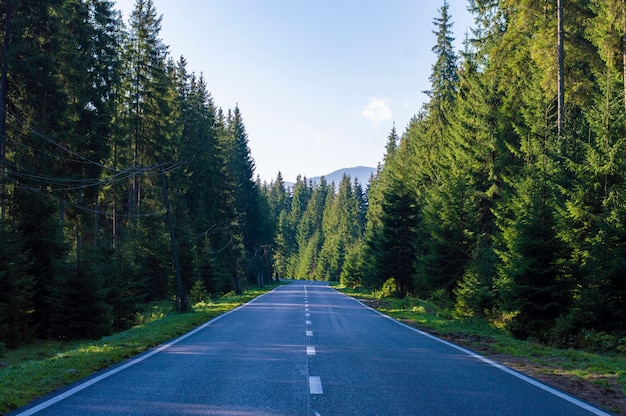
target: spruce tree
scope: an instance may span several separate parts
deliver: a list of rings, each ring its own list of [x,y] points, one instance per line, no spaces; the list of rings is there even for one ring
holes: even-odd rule
[[[0,249],[0,355],[4,347],[15,348],[24,343],[29,342],[34,335],[37,323],[33,318],[33,314],[35,281],[33,276],[29,274],[29,258],[24,250],[20,235],[8,221],[0,221],[0,238],[3,243]]]
[[[433,32],[436,36],[436,43],[432,50],[437,57],[429,78],[431,85],[430,90],[425,91],[430,99],[426,105],[429,122],[429,141],[435,148],[435,152],[444,149],[448,126],[450,122],[448,118],[451,113],[451,107],[455,99],[459,77],[457,66],[458,59],[453,45],[454,39],[452,35],[452,18],[449,13],[449,2],[445,0],[439,11],[440,17],[435,18],[433,22],[437,29]],[[434,159],[430,161],[436,164],[436,154]]]
[[[308,204],[311,193],[311,189],[307,184],[307,179],[297,176],[296,181],[291,198],[289,209],[282,218],[279,224],[280,251],[277,254],[285,259],[285,277],[293,278],[296,274],[299,260],[298,255],[299,249],[296,237],[296,231]]]
[[[371,179],[368,187],[366,220],[362,240],[359,244],[360,248],[351,251],[347,260],[348,264],[342,279],[355,279],[353,284],[361,284],[368,288],[380,288],[384,282],[383,275],[380,270],[382,255],[382,239],[383,225],[382,221],[384,196],[383,192],[388,175],[392,173],[391,166],[400,142],[396,129],[394,125],[387,138],[386,152],[384,156],[384,164],[378,167],[376,174]],[[356,276],[346,275],[351,267],[356,267],[358,271],[353,274],[361,276],[361,280],[356,282]]]
[[[62,148],[69,142],[74,124],[66,102],[66,91],[60,66],[75,59],[79,51],[73,50],[66,54],[62,52],[65,44],[79,46],[81,39],[75,41],[63,27],[67,9],[65,2],[54,1],[34,2],[11,2],[11,35],[7,50],[8,61],[6,69],[8,79],[6,107],[7,114],[6,137],[12,139],[7,142],[6,153],[9,169],[6,174],[12,183],[6,187],[7,195],[14,229],[20,234],[24,253],[29,253],[26,262],[30,266],[27,273],[33,277],[35,286],[33,321],[39,324],[40,336],[44,333],[50,322],[51,307],[54,302],[51,296],[59,282],[61,266],[67,260],[68,248],[65,244],[61,219],[61,206],[58,201],[62,198],[61,190],[77,184],[65,175],[58,179],[60,160],[73,160],[72,154]]]
[[[270,272],[265,265],[265,260],[259,255],[271,241],[272,236],[270,210],[267,200],[263,196],[259,185],[254,178],[254,163],[248,143],[248,138],[240,109],[236,106],[233,112],[229,113],[227,130],[228,134],[224,143],[227,150],[228,170],[227,180],[230,185],[231,198],[232,203],[233,225],[232,233],[237,243],[230,248],[233,258],[247,269],[243,271],[251,281],[256,281],[258,273],[268,274]]]
[[[323,242],[319,256],[319,266],[316,272],[316,279],[320,280],[339,281],[341,272],[345,261],[346,252],[360,239],[363,231],[359,224],[359,208],[349,176],[344,175],[335,195],[328,198],[324,211],[324,215],[322,227],[323,233]]]
[[[273,266],[273,273],[275,278],[284,277],[286,272],[286,249],[287,251],[285,236],[286,229],[285,229],[287,214],[289,207],[289,198],[281,172],[278,172],[276,180],[270,184],[270,188],[266,192],[270,208],[270,212],[274,225],[274,236],[272,253],[271,257]]]
[[[323,245],[325,236],[323,228],[324,209],[329,198],[333,198],[334,194],[334,189],[326,181],[324,177],[322,177],[319,184],[315,185],[313,189],[305,211],[302,216],[302,218],[296,229],[296,238],[299,251],[298,256],[299,261],[295,276],[296,278],[307,279],[315,277],[317,270],[319,253]]]
[[[565,254],[565,247],[557,234],[558,220],[548,184],[543,177],[529,175],[516,184],[516,193],[509,203],[506,211],[508,215],[504,215],[502,210],[498,216],[498,223],[502,231],[498,253],[501,259],[499,289],[502,295],[504,309],[515,313],[509,328],[514,335],[524,338],[531,336],[537,339],[544,340],[548,339],[557,318],[567,310],[570,300],[569,285],[561,270],[561,261]]]
[[[411,171],[407,166],[410,160],[408,156],[409,143],[407,139],[403,139],[391,162],[386,164],[382,174],[381,183],[380,222],[381,230],[375,248],[379,250],[376,260],[376,270],[382,283],[390,279],[395,280],[397,294],[402,297],[414,292],[415,287],[416,245],[418,238],[420,218],[420,208],[416,192],[408,186]]]
[[[621,331],[626,309],[626,288],[623,282],[625,259],[623,254],[625,239],[624,225],[618,219],[624,216],[624,201],[622,196],[624,187],[624,150],[625,119],[623,109],[621,70],[619,66],[619,32],[616,13],[618,5],[613,2],[600,2],[595,5],[596,15],[595,24],[590,29],[592,42],[598,46],[599,56],[604,64],[596,74],[598,89],[592,105],[586,109],[585,114],[590,129],[583,140],[579,140],[582,156],[572,159],[570,165],[575,179],[570,189],[561,235],[571,252],[571,257],[568,262],[576,287],[573,298],[574,303],[559,329],[562,337],[577,338],[585,328],[600,331]]]
[[[498,303],[494,285],[497,272],[496,268],[498,261],[494,249],[494,240],[497,230],[493,213],[497,202],[503,195],[504,189],[503,174],[514,161],[506,147],[504,139],[506,122],[501,119],[499,110],[500,98],[495,88],[497,75],[490,72],[485,58],[470,50],[470,45],[466,43],[462,72],[450,130],[451,146],[447,159],[450,164],[449,177],[453,184],[465,186],[467,210],[464,237],[462,241],[466,242],[469,257],[457,286],[454,290],[454,296],[456,312],[463,316],[484,315],[493,311]],[[485,67],[485,71],[479,71],[479,67]]]
[[[417,261],[419,265],[418,291],[423,295],[427,295],[438,289],[443,289],[450,298],[467,262],[469,246],[467,221],[471,221],[471,205],[468,200],[469,191],[465,182],[456,175],[457,171],[452,164],[450,153],[452,146],[450,127],[458,88],[459,78],[457,66],[457,57],[452,44],[454,39],[451,34],[452,22],[448,12],[449,4],[445,1],[440,11],[441,16],[435,19],[437,41],[433,49],[437,56],[430,78],[431,88],[428,94],[430,99],[426,106],[425,119],[410,126],[413,130],[409,136],[415,153],[411,156],[416,163],[421,163],[425,159],[426,163],[419,168],[424,179],[420,184],[422,194],[420,230],[428,238],[420,244]]]
[[[120,114],[123,124],[120,133],[125,137],[121,142],[120,152],[116,156],[117,162],[127,169],[132,169],[132,176],[125,197],[127,225],[125,250],[139,250],[132,256],[142,274],[135,277],[137,281],[143,283],[143,290],[148,299],[161,299],[170,292],[173,279],[173,271],[169,264],[163,264],[162,259],[171,258],[170,242],[164,218],[155,214],[165,208],[158,166],[164,164],[172,166],[174,157],[173,146],[177,125],[174,121],[178,117],[176,103],[175,64],[168,59],[167,47],[160,38],[161,22],[152,0],[137,0],[130,17],[122,84],[124,95],[120,103]]]

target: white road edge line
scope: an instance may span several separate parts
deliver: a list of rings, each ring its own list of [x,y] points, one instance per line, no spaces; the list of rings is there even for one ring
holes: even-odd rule
[[[321,382],[321,378],[318,376],[309,376],[309,380],[310,394],[323,394],[323,391]]]
[[[344,295],[352,299],[358,303],[395,323],[426,337],[432,339],[466,354],[487,364],[545,391],[571,403],[597,416],[611,416],[611,415],[591,405],[565,393],[551,387],[525,375],[491,360],[474,352],[439,338],[433,335],[398,321],[393,318],[366,305],[357,299]]]
[[[222,314],[210,320],[193,330],[167,343],[157,347],[151,351],[144,353],[131,361],[105,372],[47,400],[35,406],[15,415],[16,416],[29,416],[39,412],[79,392],[107,378],[141,362],[201,331],[220,319],[250,304],[276,290],[276,287],[271,291],[263,294],[236,308]]]

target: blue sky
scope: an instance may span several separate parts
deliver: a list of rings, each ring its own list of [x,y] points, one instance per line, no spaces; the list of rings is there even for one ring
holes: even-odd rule
[[[225,109],[240,105],[258,175],[269,182],[281,171],[286,181],[294,181],[297,175],[312,177],[330,173],[337,169],[362,165],[374,167],[382,160],[387,137],[394,123],[400,134],[427,98],[422,92],[430,87],[428,79],[435,57],[431,49],[435,42],[433,19],[438,16],[444,0],[153,0],[158,14],[163,15],[161,37],[176,60],[182,55],[188,60],[188,70],[203,74],[216,104]],[[466,10],[467,0],[449,0],[455,39],[458,48],[473,19]],[[116,8],[122,11],[126,22],[136,0],[116,0]]]

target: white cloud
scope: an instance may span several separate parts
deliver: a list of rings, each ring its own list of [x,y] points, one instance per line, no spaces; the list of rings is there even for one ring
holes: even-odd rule
[[[389,121],[392,117],[392,112],[390,106],[391,104],[391,100],[386,98],[381,98],[371,97],[368,103],[362,111],[361,114],[366,118],[370,119],[375,123],[379,123],[383,121]]]

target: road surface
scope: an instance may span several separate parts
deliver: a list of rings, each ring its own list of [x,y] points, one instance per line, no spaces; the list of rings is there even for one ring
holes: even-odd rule
[[[569,416],[608,415],[600,410],[460,348],[394,321],[321,283],[298,282],[282,286],[242,307],[215,319],[189,334],[38,401],[29,407],[16,411],[12,415],[229,415],[233,416],[264,415],[342,416],[349,415],[465,415],[498,415]]]

